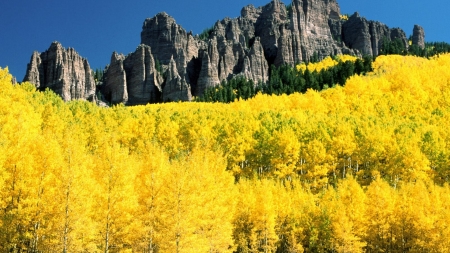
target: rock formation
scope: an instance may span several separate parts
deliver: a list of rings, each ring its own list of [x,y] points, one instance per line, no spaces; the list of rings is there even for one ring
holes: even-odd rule
[[[34,84],[38,89],[42,90],[49,88],[62,97],[64,101],[68,101],[78,99],[85,99],[91,101],[95,100],[96,87],[92,71],[87,60],[83,58],[72,48],[64,49],[61,44],[57,42],[53,42],[48,50],[42,53],[34,52],[28,65],[26,74],[23,81],[28,81]]]
[[[406,34],[399,28],[391,29],[384,24],[374,21],[369,21],[355,12],[342,26],[342,38],[344,43],[350,48],[358,50],[363,55],[377,56],[380,52],[383,39],[391,40],[400,39],[406,48],[408,45]]]
[[[189,101],[192,99],[191,90],[190,86],[188,84],[185,79],[180,76],[177,69],[177,64],[172,57],[169,63],[169,68],[167,71],[167,77],[163,91],[163,102],[178,101]]]
[[[125,55],[120,55],[114,52],[111,58],[111,62],[104,74],[104,83],[102,88],[102,92],[104,96],[107,100],[113,104],[124,103],[128,102],[127,77],[124,67],[123,63],[125,59]]]
[[[177,24],[174,18],[163,12],[144,21],[141,34],[141,44],[135,52],[126,56],[113,53],[110,64],[105,71],[101,90],[104,98],[112,104],[121,103],[132,105],[170,101],[189,101],[194,96],[201,96],[206,89],[219,85],[224,80],[228,80],[236,76],[241,76],[253,80],[255,84],[269,81],[269,66],[288,64],[292,65],[314,59],[322,59],[330,55],[345,54],[377,56],[381,51],[383,41],[399,39],[408,48],[406,34],[399,28],[390,28],[379,22],[369,21],[355,13],[347,20],[341,19],[339,6],[336,0],[293,0],[289,9],[279,0],[272,0],[267,5],[257,8],[250,4],[241,10],[241,16],[233,19],[227,18],[216,22],[210,31],[204,36],[195,36]],[[52,44],[51,48],[44,54],[34,53],[25,78],[30,80],[40,88],[48,87],[54,90],[66,100],[94,97],[95,87],[87,61],[83,60],[71,49],[66,51],[58,44]],[[424,31],[417,25],[414,29],[413,44],[424,47]]]
[[[125,57],[114,52],[111,58],[111,63],[105,72],[104,81],[102,92],[105,98],[113,104],[122,103],[129,105],[135,105],[161,101],[161,84],[163,81],[161,76],[156,68],[156,64],[150,47],[145,45],[139,45],[135,52]]]
[[[412,39],[412,43],[413,45],[417,45],[419,48],[424,49],[425,47],[425,34],[424,30],[421,26],[417,25],[415,25],[413,31]]]

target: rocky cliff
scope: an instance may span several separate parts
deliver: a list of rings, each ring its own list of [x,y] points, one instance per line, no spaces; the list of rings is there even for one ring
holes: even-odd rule
[[[122,103],[130,105],[146,104],[152,102],[160,102],[162,89],[160,84],[163,82],[162,77],[156,68],[156,62],[153,56],[151,48],[145,45],[139,45],[135,52],[128,55],[129,56],[120,55],[115,52],[112,55],[110,64],[105,71],[102,90],[103,95],[107,100],[113,104]]]
[[[369,21],[355,12],[347,21],[342,24],[342,32],[341,37],[346,46],[356,50],[363,55],[377,56],[380,52],[383,39],[393,40],[396,39],[400,39],[405,46],[408,47],[408,41],[405,32],[398,28],[391,29],[384,24],[376,21]]]
[[[177,24],[174,18],[163,12],[145,20],[141,31],[141,44],[135,52],[126,56],[113,53],[110,63],[105,72],[102,88],[103,96],[112,104],[121,103],[133,105],[168,101],[189,100],[193,97],[202,95],[206,89],[217,85],[236,76],[243,76],[256,82],[268,82],[270,65],[294,64],[339,54],[368,55],[375,56],[379,54],[384,40],[400,39],[408,47],[407,35],[399,28],[390,28],[379,22],[367,20],[356,13],[347,20],[341,18],[340,9],[336,0],[293,0],[288,9],[280,0],[273,0],[266,5],[256,8],[252,4],[241,9],[241,16],[236,18],[226,18],[215,23],[211,30],[202,36],[194,35]],[[55,55],[64,53],[51,53],[61,46],[53,45],[48,52],[41,55],[34,53],[25,79],[35,82],[37,87],[51,87],[66,100],[85,97],[92,92],[90,82],[77,79],[87,80],[88,74],[83,75],[68,72],[68,62],[53,66]],[[413,43],[422,46],[424,42],[424,31],[417,25],[414,29]],[[50,79],[59,68],[64,69],[58,77]],[[75,54],[70,49],[67,54]]]
[[[91,101],[95,101],[95,95],[96,87],[92,71],[87,60],[83,58],[72,48],[64,49],[61,44],[57,42],[53,42],[48,50],[42,53],[34,52],[28,65],[26,74],[23,81],[28,81],[34,84],[38,89],[42,90],[49,88],[62,97],[66,101],[78,99],[85,99]]]
[[[425,47],[425,34],[424,30],[421,26],[417,25],[415,25],[413,31],[412,39],[412,43],[413,45],[417,45],[419,48],[424,49]]]

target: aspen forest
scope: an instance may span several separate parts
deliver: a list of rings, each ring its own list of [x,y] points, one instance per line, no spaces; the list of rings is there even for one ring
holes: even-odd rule
[[[353,75],[345,81],[345,85],[327,85],[320,91],[310,88],[305,93],[295,92],[279,95],[258,93],[250,99],[236,99],[231,103],[183,102],[127,107],[119,104],[108,108],[84,101],[65,102],[50,90],[40,92],[30,83],[13,84],[7,68],[0,70],[0,252],[62,252],[225,253],[377,252],[450,252],[450,53],[428,58],[394,55],[376,57],[370,71]],[[338,62],[328,57],[323,62],[296,66],[297,71],[318,71],[336,66]],[[341,61],[357,62],[357,58],[343,55]]]

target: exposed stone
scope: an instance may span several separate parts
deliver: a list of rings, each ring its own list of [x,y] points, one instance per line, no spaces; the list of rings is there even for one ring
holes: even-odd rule
[[[241,10],[241,16],[249,20],[253,23],[256,23],[258,19],[261,15],[263,10],[262,11],[262,7],[256,8],[252,5],[248,5]]]
[[[363,55],[378,56],[382,47],[383,38],[389,41],[400,39],[406,48],[408,45],[406,34],[399,28],[391,29],[382,23],[374,21],[369,21],[357,13],[355,13],[350,17],[348,21],[343,24],[342,29],[342,35],[344,43],[350,48],[358,50]]]
[[[170,60],[169,67],[167,73],[167,79],[164,86],[163,91],[163,102],[176,101],[188,101],[192,100],[191,90],[189,85],[184,78],[180,76],[177,69],[177,65],[173,58]]]
[[[399,39],[402,43],[405,48],[408,48],[409,46],[408,40],[405,32],[400,28],[394,28],[390,29],[390,36],[391,40]]]
[[[412,43],[413,45],[417,45],[419,48],[424,49],[425,47],[425,33],[424,29],[420,26],[419,25],[415,25],[413,30]]]
[[[127,80],[127,76],[124,68],[124,64],[125,56],[121,54],[120,55],[115,52],[112,55],[110,64],[106,71],[104,75],[104,83],[103,87],[102,92],[106,99],[108,101],[114,104],[122,103],[126,104],[128,101]]]
[[[238,75],[251,79],[256,83],[269,81],[269,65],[274,64],[278,66],[285,64],[293,65],[316,58],[320,60],[330,55],[344,54],[377,56],[380,52],[384,39],[391,40],[400,39],[406,48],[408,44],[405,33],[399,28],[392,29],[379,22],[369,21],[355,13],[347,21],[340,19],[340,9],[336,0],[293,0],[290,12],[280,0],[273,0],[267,5],[255,8],[252,4],[241,9],[241,17],[224,19],[215,23],[207,39],[202,40],[177,24],[174,18],[165,13],[161,13],[144,21],[141,34],[141,44],[135,52],[125,57],[116,53],[112,55],[110,65],[105,72],[102,93],[108,102],[132,105],[169,101],[191,100],[193,96],[201,96],[207,88],[215,86]],[[93,79],[87,61],[69,60],[75,58],[73,48],[63,52],[60,45],[55,44],[45,54],[34,53],[29,64],[26,78],[42,89],[50,86],[66,100],[94,97],[95,84],[87,80]],[[414,29],[413,44],[424,45],[424,33],[422,28],[418,26]],[[58,59],[61,64],[49,59]],[[73,66],[74,72],[69,68],[65,66]]]
[[[269,62],[273,62],[277,55],[278,51],[278,38],[280,37],[280,33],[279,26],[284,23],[288,22],[288,14],[286,8],[284,4],[278,0],[272,0],[270,3],[262,7],[260,16],[257,19],[255,25],[255,35],[261,37],[261,43],[264,49],[265,55]]]
[[[338,20],[340,12],[339,6],[335,0],[324,1],[320,0],[294,0],[292,4],[291,29],[293,36],[300,36],[293,39],[293,42],[300,41],[300,45],[294,46],[301,49],[294,53],[294,62],[307,61],[316,53],[319,59],[320,59],[333,54],[340,53],[337,46],[330,29],[329,23],[329,19]],[[300,53],[302,55],[296,55]]]
[[[87,60],[83,58],[72,48],[65,49],[59,42],[53,42],[48,50],[42,53],[34,52],[28,65],[26,74],[23,81],[28,81],[34,84],[38,89],[42,90],[49,88],[62,97],[64,101],[68,101],[78,99],[85,99],[91,101],[95,101],[95,95],[96,87],[92,71]]]
[[[177,59],[179,50],[180,48],[186,50],[186,59],[191,59],[194,57],[198,57],[198,43],[191,33],[187,33],[182,27],[177,24],[174,18],[163,12],[156,15],[155,17],[146,19],[144,22],[141,34],[141,43],[151,47],[155,58],[159,60],[162,64],[169,65],[171,58]]]
[[[161,76],[156,69],[156,64],[150,47],[145,45],[140,45],[135,52],[128,55],[129,56],[119,55],[114,52],[112,56],[110,65],[105,73],[105,78],[103,88],[103,94],[107,100],[114,104],[121,103],[129,105],[134,105],[161,102],[161,85],[163,81]]]
[[[264,83],[268,81],[269,69],[267,61],[265,60],[263,48],[260,42],[260,38],[257,37],[250,51],[249,55],[245,58],[244,65],[244,70],[245,76],[249,79],[253,80],[255,83],[262,82]]]
[[[220,82],[218,76],[217,65],[216,67],[212,59],[214,59],[214,58],[210,56],[208,52],[204,52],[204,54],[202,58],[202,65],[197,86],[198,91],[199,95],[204,93],[203,92],[208,88],[217,86]]]
[[[156,64],[150,47],[145,45],[140,45],[135,52],[127,56],[124,62],[124,67],[126,74],[126,78],[128,97],[127,104],[134,105],[159,102],[161,99],[161,85],[163,81],[162,78],[156,69]]]

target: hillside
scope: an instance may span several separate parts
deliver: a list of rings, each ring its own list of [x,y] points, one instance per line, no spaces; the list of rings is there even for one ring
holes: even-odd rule
[[[450,248],[449,154],[450,136],[447,130],[450,119],[450,54],[445,54],[430,59],[408,56],[379,56],[372,65],[373,72],[353,76],[341,87],[278,96],[260,94],[251,99],[228,103],[173,103],[128,107],[120,105],[105,109],[84,101],[65,102],[53,91],[37,92],[33,84],[12,85],[7,70],[0,70],[0,245],[1,251],[124,252],[313,252],[333,251],[338,252],[405,251],[448,252]]]

